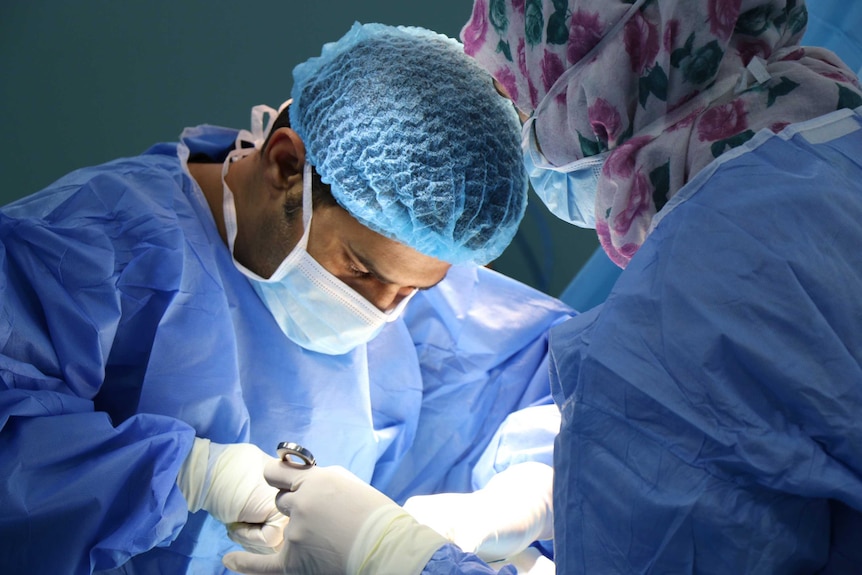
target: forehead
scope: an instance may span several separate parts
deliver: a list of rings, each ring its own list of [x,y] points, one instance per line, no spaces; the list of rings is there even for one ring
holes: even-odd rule
[[[354,257],[380,279],[387,282],[405,286],[428,287],[434,285],[444,278],[451,264],[421,253],[406,245],[384,236],[363,225],[339,205],[323,209],[327,216],[318,219],[316,209],[315,216],[327,229],[323,231],[330,235],[335,249],[344,249],[349,257]],[[312,230],[315,224],[313,219]]]

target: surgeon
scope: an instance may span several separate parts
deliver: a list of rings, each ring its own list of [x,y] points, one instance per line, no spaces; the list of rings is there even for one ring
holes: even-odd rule
[[[157,145],[140,155],[73,172],[43,191],[0,209],[0,573],[224,573],[223,555],[243,548],[263,554],[282,548],[286,518],[275,506],[276,489],[265,482],[263,471],[283,440],[311,449],[321,466],[340,466],[400,502],[419,494],[472,492],[492,481],[507,483],[506,500],[519,501],[521,481],[538,482],[550,494],[553,437],[561,419],[550,397],[547,351],[548,328],[574,314],[560,302],[481,266],[494,260],[510,242],[525,210],[526,194],[516,114],[458,42],[424,29],[356,24],[345,36],[294,70],[293,97],[278,110],[255,107],[250,131],[204,126],[185,129],[177,143]],[[552,512],[544,494],[492,527],[523,526],[521,547],[550,536]]]
[[[862,106],[859,79],[831,50],[799,45],[808,20],[805,3],[791,0],[589,0],[512,2],[477,0],[462,34],[466,51],[488,69],[524,116],[523,151],[532,185],[551,211],[573,224],[595,228],[604,250],[623,270],[605,303],[551,329],[552,385],[563,419],[554,454],[554,557],[557,573],[858,573],[862,567],[862,425],[862,330]],[[248,573],[296,573],[322,540],[329,542],[331,572],[492,573],[491,568],[452,544],[439,545],[405,510],[336,467],[300,470],[275,461],[265,468],[269,482],[280,489],[277,506],[291,517],[280,554],[255,560],[242,552],[225,558]],[[353,502],[351,522],[330,537],[343,497]]]

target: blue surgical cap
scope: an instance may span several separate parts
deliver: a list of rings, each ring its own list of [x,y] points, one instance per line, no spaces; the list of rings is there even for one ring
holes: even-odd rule
[[[520,150],[520,125],[513,107],[494,90],[491,77],[466,55],[459,42],[426,29],[356,23],[341,40],[324,45],[321,55],[296,66],[289,113],[292,126],[305,143],[307,157],[325,183],[329,184],[336,201],[366,227],[428,255],[453,264],[468,262],[484,264],[499,256],[512,240],[525,211],[527,186]]]

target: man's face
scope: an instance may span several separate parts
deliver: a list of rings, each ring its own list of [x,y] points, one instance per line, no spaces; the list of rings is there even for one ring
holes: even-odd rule
[[[361,224],[336,203],[315,206],[306,250],[319,264],[382,311],[389,311],[416,289],[426,289],[439,283],[449,270],[450,264],[426,255],[375,232]],[[296,149],[296,144],[291,147],[290,130],[274,135],[270,145],[271,158],[267,155],[252,155],[235,163],[228,177],[234,172],[239,180],[258,184],[247,188],[258,192],[238,195],[235,200],[239,223],[234,252],[237,261],[262,277],[270,277],[296,245],[303,233],[300,208],[303,191],[303,170],[288,172],[283,169],[274,170],[279,152]]]
[[[405,245],[385,237],[362,225],[340,206],[328,205],[314,209],[307,250],[316,261],[382,311],[390,310],[415,289],[426,289],[434,286],[443,279],[451,266],[447,263],[419,252]]]

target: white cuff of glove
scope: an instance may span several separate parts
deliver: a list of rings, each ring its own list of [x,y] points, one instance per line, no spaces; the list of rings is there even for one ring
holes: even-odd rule
[[[366,519],[357,538],[353,543],[347,562],[347,573],[359,575],[397,575],[420,574],[435,552],[449,541],[432,529],[420,524],[408,513],[398,506],[392,505],[378,508]]]
[[[177,480],[177,485],[185,498],[190,512],[198,512],[202,507],[206,491],[205,486],[208,474],[210,440],[201,438],[195,437],[191,451],[180,468]]]

